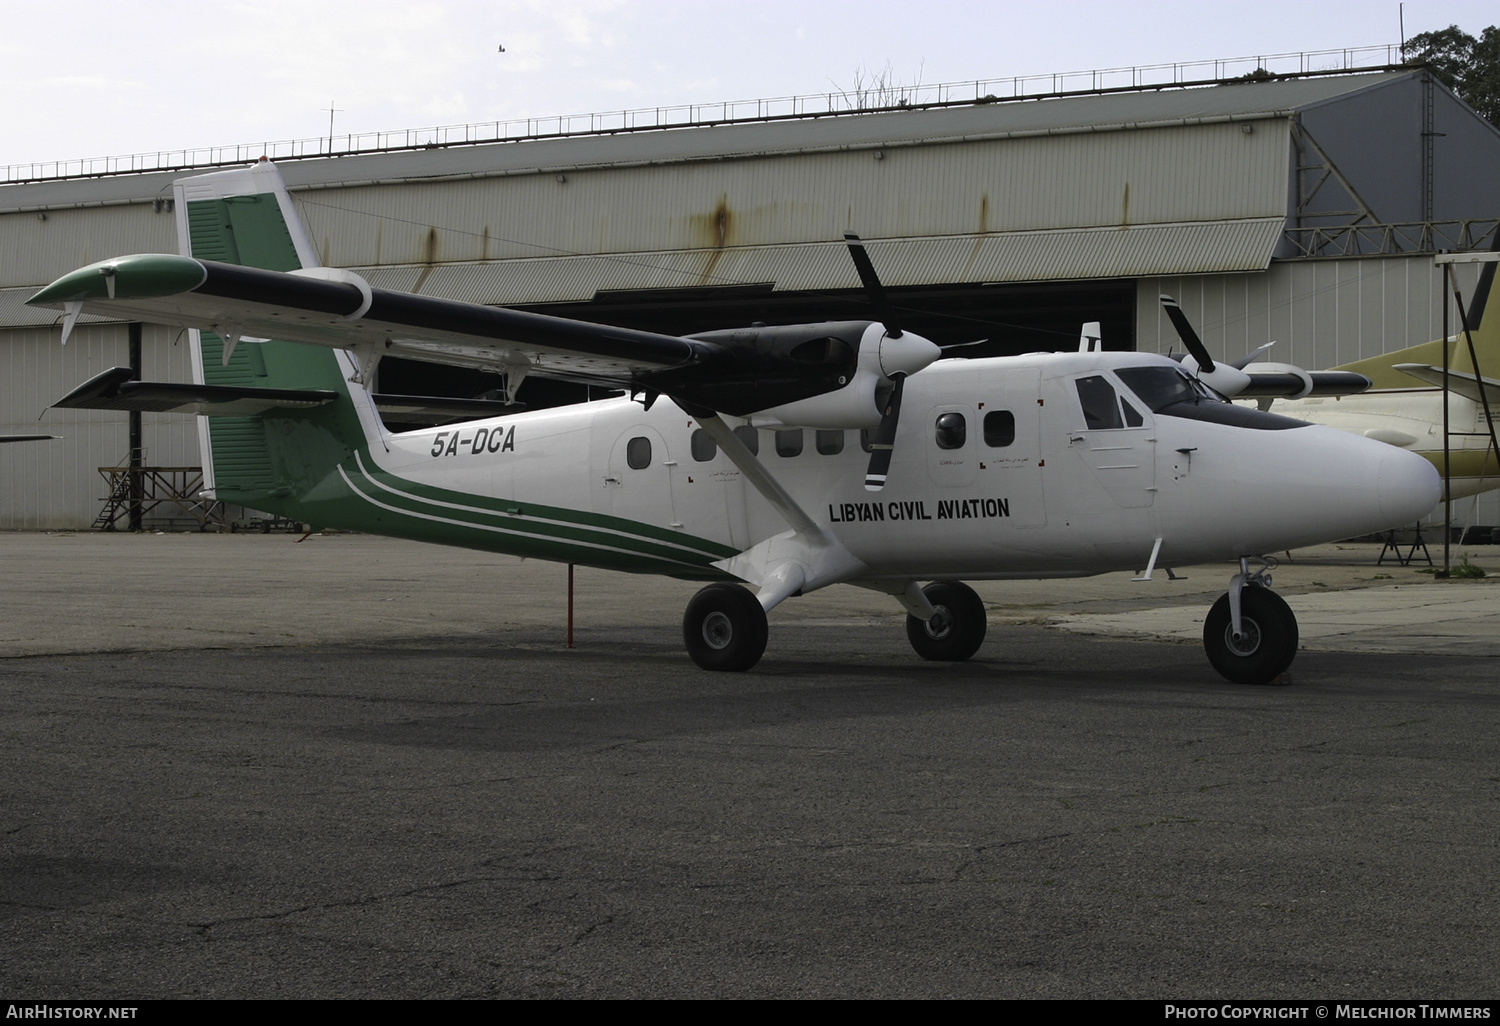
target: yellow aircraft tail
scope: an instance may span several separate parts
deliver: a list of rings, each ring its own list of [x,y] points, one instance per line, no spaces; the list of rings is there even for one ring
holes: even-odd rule
[[[1453,337],[1449,342],[1449,368],[1453,374],[1500,379],[1500,313],[1486,314],[1491,286],[1495,276],[1496,264],[1484,264],[1467,313],[1467,319],[1480,369],[1477,373],[1458,319],[1455,315],[1450,325]],[[1443,341],[1440,339],[1341,366],[1332,369],[1360,373],[1371,379],[1373,390],[1431,387],[1430,375],[1419,377],[1397,369],[1397,365],[1421,365],[1431,368],[1441,368],[1443,361]],[[1493,384],[1486,387],[1493,398]]]

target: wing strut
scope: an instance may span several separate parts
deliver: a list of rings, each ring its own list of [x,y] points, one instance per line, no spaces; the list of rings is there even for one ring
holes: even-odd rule
[[[757,586],[757,598],[767,612],[786,598],[849,579],[865,571],[868,567],[808,515],[716,413],[696,413],[698,423],[770,505],[778,511],[792,528],[714,565]]]

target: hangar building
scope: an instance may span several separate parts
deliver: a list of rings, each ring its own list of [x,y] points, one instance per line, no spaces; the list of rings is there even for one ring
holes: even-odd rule
[[[858,231],[909,326],[941,343],[987,339],[970,356],[1074,348],[1082,321],[1101,320],[1107,348],[1165,351],[1177,340],[1159,312],[1158,293],[1175,294],[1210,348],[1233,358],[1276,338],[1275,358],[1315,369],[1383,354],[1442,334],[1434,251],[1493,248],[1500,222],[1500,134],[1425,71],[1389,68],[1177,87],[1122,89],[1001,101],[988,97],[869,112],[799,114],[666,129],[543,134],[502,142],[410,146],[281,161],[281,170],[326,264],[354,269],[376,286],[679,333],[740,325],[869,316],[841,235]],[[0,186],[0,433],[54,432],[61,441],[0,446],[0,529],[82,529],[97,517],[104,488],[98,468],[124,463],[134,445],[149,466],[196,466],[200,461],[191,417],[147,417],[134,443],[127,413],[45,410],[48,403],[107,367],[132,364],[151,380],[189,380],[189,359],[177,328],[85,320],[62,349],[55,314],[23,305],[36,289],[77,266],[113,255],[176,249],[170,183],[197,170],[45,177]],[[380,368],[382,390],[472,396],[495,386],[480,375],[387,359]],[[520,396],[532,406],[577,397],[528,380]]]

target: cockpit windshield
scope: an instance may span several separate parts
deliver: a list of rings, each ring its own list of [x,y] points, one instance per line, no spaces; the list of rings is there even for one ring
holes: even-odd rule
[[[1256,430],[1283,430],[1310,426],[1306,422],[1245,407],[1226,401],[1181,369],[1165,366],[1150,366],[1119,369],[1114,371],[1125,384],[1154,414]]]
[[[1159,412],[1166,406],[1185,401],[1199,402],[1215,398],[1180,370],[1172,367],[1150,366],[1118,369],[1115,374],[1154,412]]]

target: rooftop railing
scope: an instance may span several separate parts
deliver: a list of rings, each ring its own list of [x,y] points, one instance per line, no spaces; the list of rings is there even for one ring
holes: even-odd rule
[[[1193,86],[1250,77],[1287,77],[1389,68],[1401,64],[1402,54],[1396,44],[931,84],[895,85],[882,78],[871,84],[813,94],[536,117],[378,132],[371,132],[15,164],[0,167],[0,185],[230,166],[265,158],[286,160],[440,148],[467,145],[806,118],[855,113],[950,106],[1085,94]]]

